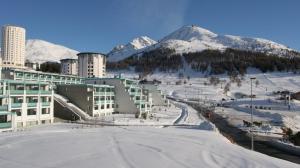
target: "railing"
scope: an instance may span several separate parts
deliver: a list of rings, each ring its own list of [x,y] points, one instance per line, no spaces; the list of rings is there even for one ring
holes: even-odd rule
[[[22,104],[23,103],[12,103],[11,106],[13,108],[21,108]]]
[[[39,94],[39,90],[26,90],[26,94]]]
[[[10,90],[10,94],[16,95],[19,94],[24,94],[24,90]]]
[[[6,122],[4,123],[0,123],[0,129],[9,128],[13,127],[12,126],[11,122]]]
[[[43,94],[52,94],[52,91],[48,90],[40,90],[40,93]]]
[[[42,102],[42,106],[50,106],[50,102]]]
[[[3,105],[1,106],[0,107],[0,111],[8,111],[8,105]]]
[[[36,107],[37,105],[37,103],[33,102],[29,102],[31,103],[27,103],[27,107]]]

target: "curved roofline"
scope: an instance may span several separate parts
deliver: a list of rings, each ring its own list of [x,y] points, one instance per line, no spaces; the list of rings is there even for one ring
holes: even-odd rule
[[[59,60],[61,61],[74,60],[79,60],[77,59],[70,58],[66,58],[64,59]]]
[[[79,56],[85,54],[94,54],[106,56],[107,55],[102,53],[96,52],[81,52],[76,55]]]

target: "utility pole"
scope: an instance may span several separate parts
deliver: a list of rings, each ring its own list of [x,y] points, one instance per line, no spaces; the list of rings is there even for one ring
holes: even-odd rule
[[[251,135],[251,150],[254,150],[254,142],[253,127],[253,95],[252,90],[253,92],[252,87],[252,81],[256,79],[255,77],[252,77],[250,78],[251,82],[251,130],[250,128]]]

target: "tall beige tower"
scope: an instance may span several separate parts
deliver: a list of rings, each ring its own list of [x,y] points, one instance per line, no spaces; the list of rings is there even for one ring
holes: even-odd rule
[[[20,27],[7,25],[2,27],[2,41],[1,50],[2,66],[5,67],[23,68],[25,63],[25,29]]]
[[[105,55],[100,53],[84,52],[85,53],[81,53],[77,54],[78,58],[78,75],[81,77],[89,78],[100,77],[104,77],[106,74],[106,57]]]

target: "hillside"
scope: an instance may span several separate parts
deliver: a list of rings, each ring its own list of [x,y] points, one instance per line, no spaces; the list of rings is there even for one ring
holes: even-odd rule
[[[51,43],[46,41],[35,39],[31,39],[26,41],[26,59],[32,62],[36,62],[41,63],[49,61],[54,62],[59,62],[60,59],[69,58],[77,58],[76,53],[77,55],[78,51],[73,50],[63,46]]]

